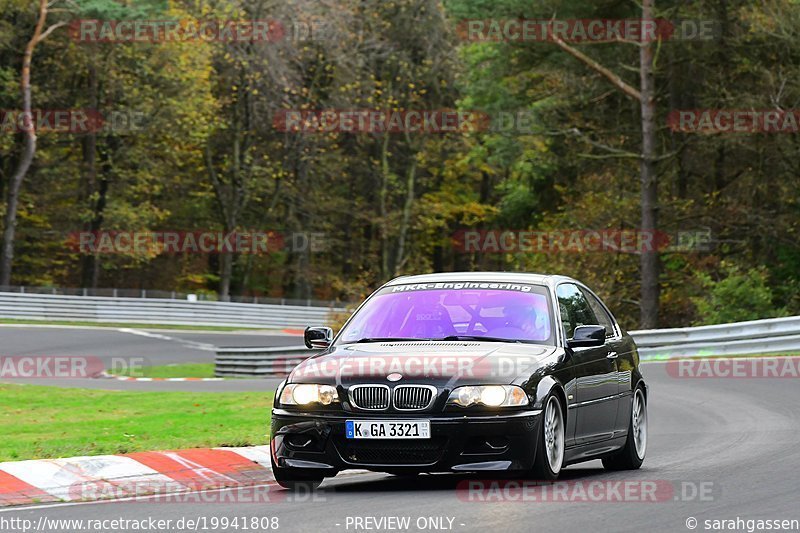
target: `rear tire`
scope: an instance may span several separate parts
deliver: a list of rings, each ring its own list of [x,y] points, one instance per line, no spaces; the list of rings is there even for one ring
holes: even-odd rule
[[[555,481],[558,477],[564,464],[565,446],[565,430],[566,426],[563,406],[557,396],[551,392],[546,398],[539,432],[537,450],[532,471],[533,479],[545,481]]]
[[[647,404],[643,387],[639,386],[635,389],[632,399],[632,412],[625,446],[620,451],[613,455],[603,459],[603,464],[606,469],[614,471],[623,470],[635,470],[640,468],[645,458],[647,445]]]

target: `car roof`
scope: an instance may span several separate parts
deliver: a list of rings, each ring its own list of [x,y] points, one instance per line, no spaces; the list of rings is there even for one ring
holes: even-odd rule
[[[504,283],[524,283],[540,285],[553,285],[562,281],[576,281],[566,276],[532,273],[502,272],[450,272],[448,273],[440,273],[406,276],[401,276],[390,281],[384,286],[391,286],[404,284],[448,282],[481,282]]]

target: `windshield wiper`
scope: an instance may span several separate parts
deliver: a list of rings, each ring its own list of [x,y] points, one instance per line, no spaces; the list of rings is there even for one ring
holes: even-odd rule
[[[518,339],[511,339],[494,337],[471,335],[452,335],[436,340],[445,341],[476,341],[495,342],[518,343],[522,343],[531,342]]]
[[[428,341],[431,339],[408,338],[382,337],[375,337],[371,338],[362,338],[355,341],[349,342],[345,344],[358,343],[388,342],[407,341]]]

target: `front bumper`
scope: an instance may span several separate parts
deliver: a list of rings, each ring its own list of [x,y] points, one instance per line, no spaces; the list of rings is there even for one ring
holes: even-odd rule
[[[527,470],[533,466],[541,421],[541,411],[522,411],[500,415],[459,416],[454,414],[389,415],[298,413],[274,408],[272,415],[271,452],[276,467],[313,471],[317,474],[332,476],[339,471],[349,469],[362,469],[386,472],[438,472]],[[376,440],[345,439],[345,422],[349,419],[367,420],[372,418],[423,419],[431,421],[431,439]]]

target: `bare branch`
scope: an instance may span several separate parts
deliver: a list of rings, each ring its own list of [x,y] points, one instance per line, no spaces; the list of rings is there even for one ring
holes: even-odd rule
[[[587,137],[577,128],[572,128],[570,133],[591,145],[595,147],[606,151],[610,153],[609,155],[601,156],[582,154],[581,157],[596,159],[604,159],[617,157],[620,158],[633,158],[637,159],[641,158],[641,155],[633,152],[616,148],[594,141]]]
[[[49,27],[38,37],[37,42],[38,43],[42,41],[50,34],[57,29],[66,25],[68,25],[63,21],[52,25]]]
[[[639,159],[642,157],[640,155],[635,153],[629,152],[623,152],[619,153],[615,153],[602,155],[588,154],[578,154],[578,157],[585,159],[601,160],[610,159]]]
[[[635,88],[628,84],[617,75],[610,70],[580,51],[564,42],[562,39],[551,33],[552,40],[560,48],[603,76],[621,91],[637,101],[641,101],[641,93]]]

